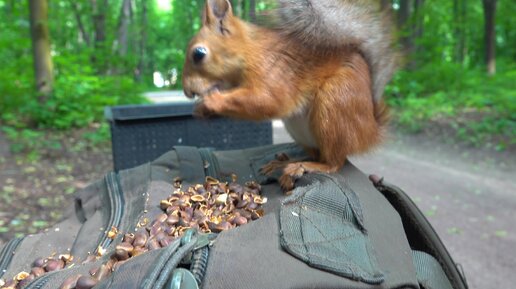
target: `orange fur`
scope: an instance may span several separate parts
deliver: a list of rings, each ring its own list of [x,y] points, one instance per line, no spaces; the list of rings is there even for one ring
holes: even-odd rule
[[[381,142],[384,129],[386,110],[382,102],[373,101],[372,83],[370,67],[360,51],[352,45],[335,50],[326,50],[318,51],[300,44],[295,38],[286,36],[275,30],[262,28],[242,21],[232,15],[230,3],[225,0],[208,0],[205,8],[203,27],[190,43],[184,70],[183,85],[187,96],[199,95],[203,100],[196,106],[196,114],[200,116],[220,115],[257,121],[277,118],[286,119],[296,115],[307,119],[314,147],[294,138],[318,156],[318,162],[278,162],[268,167],[267,172],[279,167],[285,167],[283,177],[279,180],[285,189],[291,189],[296,178],[304,173],[317,171],[334,172],[343,166],[349,155],[364,152]],[[206,58],[200,63],[194,63],[189,54],[198,46],[206,47],[208,51]]]

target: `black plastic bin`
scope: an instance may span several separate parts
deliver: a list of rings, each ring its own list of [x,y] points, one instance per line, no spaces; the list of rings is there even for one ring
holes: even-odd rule
[[[176,145],[211,147],[221,150],[230,149],[239,149],[256,146],[272,144],[272,127],[271,122],[257,122],[239,121],[222,118],[203,120],[192,118],[193,103],[172,103],[170,104],[138,105],[106,107],[105,116],[110,123],[111,129],[114,168],[116,171],[136,166],[155,159]]]

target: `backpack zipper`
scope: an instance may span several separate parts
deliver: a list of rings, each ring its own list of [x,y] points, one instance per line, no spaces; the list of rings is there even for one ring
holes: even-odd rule
[[[49,277],[58,272],[60,271],[55,271],[53,272],[45,273],[45,274],[38,278],[37,278],[26,286],[25,289],[39,289],[46,285],[48,283]]]
[[[7,269],[7,268],[11,262],[14,253],[23,240],[24,236],[19,238],[15,238],[9,241],[4,247],[0,253],[0,278],[4,275]]]
[[[220,170],[218,161],[214,155],[213,154],[213,149],[209,148],[201,148],[200,147],[199,152],[203,161],[205,165],[205,174],[206,176],[210,176],[218,179],[220,177],[219,174]]]
[[[118,228],[120,224],[123,215],[124,207],[124,201],[123,194],[119,180],[118,174],[114,172],[110,172],[105,176],[105,180],[107,185],[110,204],[110,215],[108,225],[106,229],[108,231],[113,227]],[[49,277],[53,276],[53,274],[59,272],[57,271],[55,272],[47,273],[39,278],[36,279],[24,289],[40,289],[48,283]],[[97,253],[98,248],[100,247],[104,249],[108,247],[113,240],[107,237],[107,234],[104,234],[100,241],[95,253]]]
[[[122,219],[124,208],[124,201],[123,194],[120,183],[118,174],[114,172],[111,172],[106,175],[105,180],[107,185],[109,198],[110,202],[110,212],[111,212],[108,224],[105,231],[109,231],[112,227],[119,228]],[[97,254],[98,248],[107,248],[113,240],[109,238],[105,233],[100,241],[95,253]]]

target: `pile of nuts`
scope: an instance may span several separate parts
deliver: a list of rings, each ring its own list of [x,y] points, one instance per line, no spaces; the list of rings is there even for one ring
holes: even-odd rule
[[[62,254],[62,255],[47,257],[49,258],[38,258],[33,262],[32,267],[30,273],[24,272],[17,273],[12,280],[4,281],[0,279],[0,285],[2,289],[21,288],[29,283],[36,278],[41,276],[48,272],[56,271],[62,269],[71,264],[73,260],[73,256],[69,254]]]
[[[236,176],[232,175],[232,183],[221,182],[215,178],[207,177],[204,184],[199,184],[183,189],[181,181],[176,179],[174,184],[175,190],[168,198],[161,201],[159,205],[163,212],[151,222],[145,217],[138,223],[136,233],[125,233],[121,243],[117,245],[109,260],[100,266],[89,271],[89,276],[74,275],[65,280],[59,289],[89,289],[108,276],[129,259],[145,252],[165,247],[182,236],[186,230],[193,228],[203,233],[216,233],[246,224],[263,216],[264,212],[262,206],[268,200],[260,195],[261,186],[254,181],[241,185],[236,182]],[[0,279],[0,289],[16,289],[21,288],[37,277],[49,272],[72,267],[73,256],[67,254],[56,257],[35,259],[30,273],[22,272],[16,275],[12,280],[4,281]],[[105,253],[105,249],[98,247],[96,256],[91,254],[82,264],[94,261]],[[115,239],[119,232],[114,226],[107,234],[108,238]]]
[[[204,233],[216,233],[246,224],[248,222],[260,218],[263,214],[262,205],[267,202],[267,198],[262,197],[260,194],[261,186],[255,182],[248,182],[243,186],[235,182],[237,177],[233,176],[233,182],[229,183],[223,183],[211,177],[207,177],[204,185],[199,184],[182,191],[180,182],[176,182],[176,191],[167,199],[160,201],[160,207],[165,213],[161,215],[151,223],[151,235],[155,235],[160,236],[162,231],[167,235],[176,238],[181,235],[186,229],[195,228]]]

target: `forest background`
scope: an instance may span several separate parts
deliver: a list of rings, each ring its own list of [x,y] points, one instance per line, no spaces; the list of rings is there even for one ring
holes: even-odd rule
[[[94,175],[86,174],[88,170],[102,173],[109,165],[105,158],[110,129],[103,118],[104,106],[145,103],[144,92],[156,90],[181,89],[181,78],[187,42],[200,26],[200,14],[204,0],[0,0],[0,135],[8,147],[4,156],[0,155],[0,169],[15,167],[11,173],[0,174],[0,233],[3,238],[26,232],[34,232],[49,225],[61,216],[59,208],[67,199],[57,192],[71,194],[80,181],[88,183]],[[516,145],[516,11],[516,0],[380,0],[381,8],[392,15],[397,30],[398,48],[404,55],[403,66],[387,88],[386,99],[391,108],[395,129],[411,133],[428,132],[438,135],[448,141],[498,151],[512,150]],[[261,13],[273,7],[273,0],[232,0],[237,15],[250,21],[259,21]],[[81,165],[81,157],[88,153],[99,153],[94,160],[97,164]],[[154,84],[156,72],[162,76],[166,86],[158,89]],[[55,168],[53,176],[36,174],[44,166]],[[17,208],[16,200],[23,200]]]

